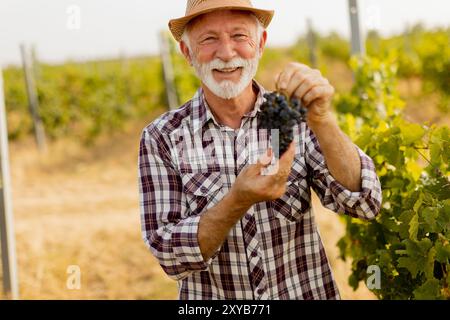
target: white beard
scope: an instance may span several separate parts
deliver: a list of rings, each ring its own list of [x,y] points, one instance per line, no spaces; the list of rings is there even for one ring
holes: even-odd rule
[[[194,58],[192,59],[192,63],[197,75],[204,84],[217,96],[223,99],[229,100],[238,96],[247,88],[255,76],[258,68],[259,61],[261,56],[258,50],[254,58],[249,59],[235,58],[228,62],[225,62],[219,59],[215,59],[210,62],[201,64]],[[213,69],[225,69],[227,68],[241,68],[241,75],[239,81],[236,83],[230,80],[224,80],[220,82],[216,81],[213,75]]]

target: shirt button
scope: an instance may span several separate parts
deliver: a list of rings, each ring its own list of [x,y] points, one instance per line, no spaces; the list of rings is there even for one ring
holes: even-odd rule
[[[257,294],[262,295],[266,290],[266,288],[260,288],[257,290]]]
[[[252,215],[250,214],[246,214],[245,217],[248,221],[249,220],[252,218]]]
[[[252,257],[257,257],[257,255],[258,255],[256,251],[253,251],[251,254]]]

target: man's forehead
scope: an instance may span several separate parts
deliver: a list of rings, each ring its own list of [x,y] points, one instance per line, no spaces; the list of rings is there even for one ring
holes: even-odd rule
[[[226,18],[227,22],[233,21],[240,26],[248,25],[248,23],[254,21],[255,17],[253,14],[247,11],[231,10],[218,10],[211,12],[203,14],[197,17],[190,21],[189,26],[191,30],[197,27],[201,27],[203,29],[218,24],[220,19],[221,24],[223,23],[222,19]]]

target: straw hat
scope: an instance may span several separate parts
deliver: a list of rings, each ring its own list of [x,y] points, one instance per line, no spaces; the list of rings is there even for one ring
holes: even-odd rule
[[[250,0],[188,0],[186,10],[185,16],[177,19],[169,20],[169,26],[170,30],[176,40],[180,41],[186,26],[191,20],[200,15],[213,11],[221,9],[240,10],[252,12],[259,20],[265,28],[269,25],[275,12],[271,10],[265,10],[254,8]]]

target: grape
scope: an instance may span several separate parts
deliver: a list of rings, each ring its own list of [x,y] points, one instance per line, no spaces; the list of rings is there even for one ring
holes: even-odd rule
[[[293,127],[297,124],[306,121],[307,109],[304,107],[299,99],[293,98],[289,102],[285,95],[275,92],[271,93],[266,93],[264,96],[265,100],[261,106],[261,113],[258,120],[258,128],[270,130],[273,129],[279,129],[279,140],[280,156],[286,151],[293,139]]]

